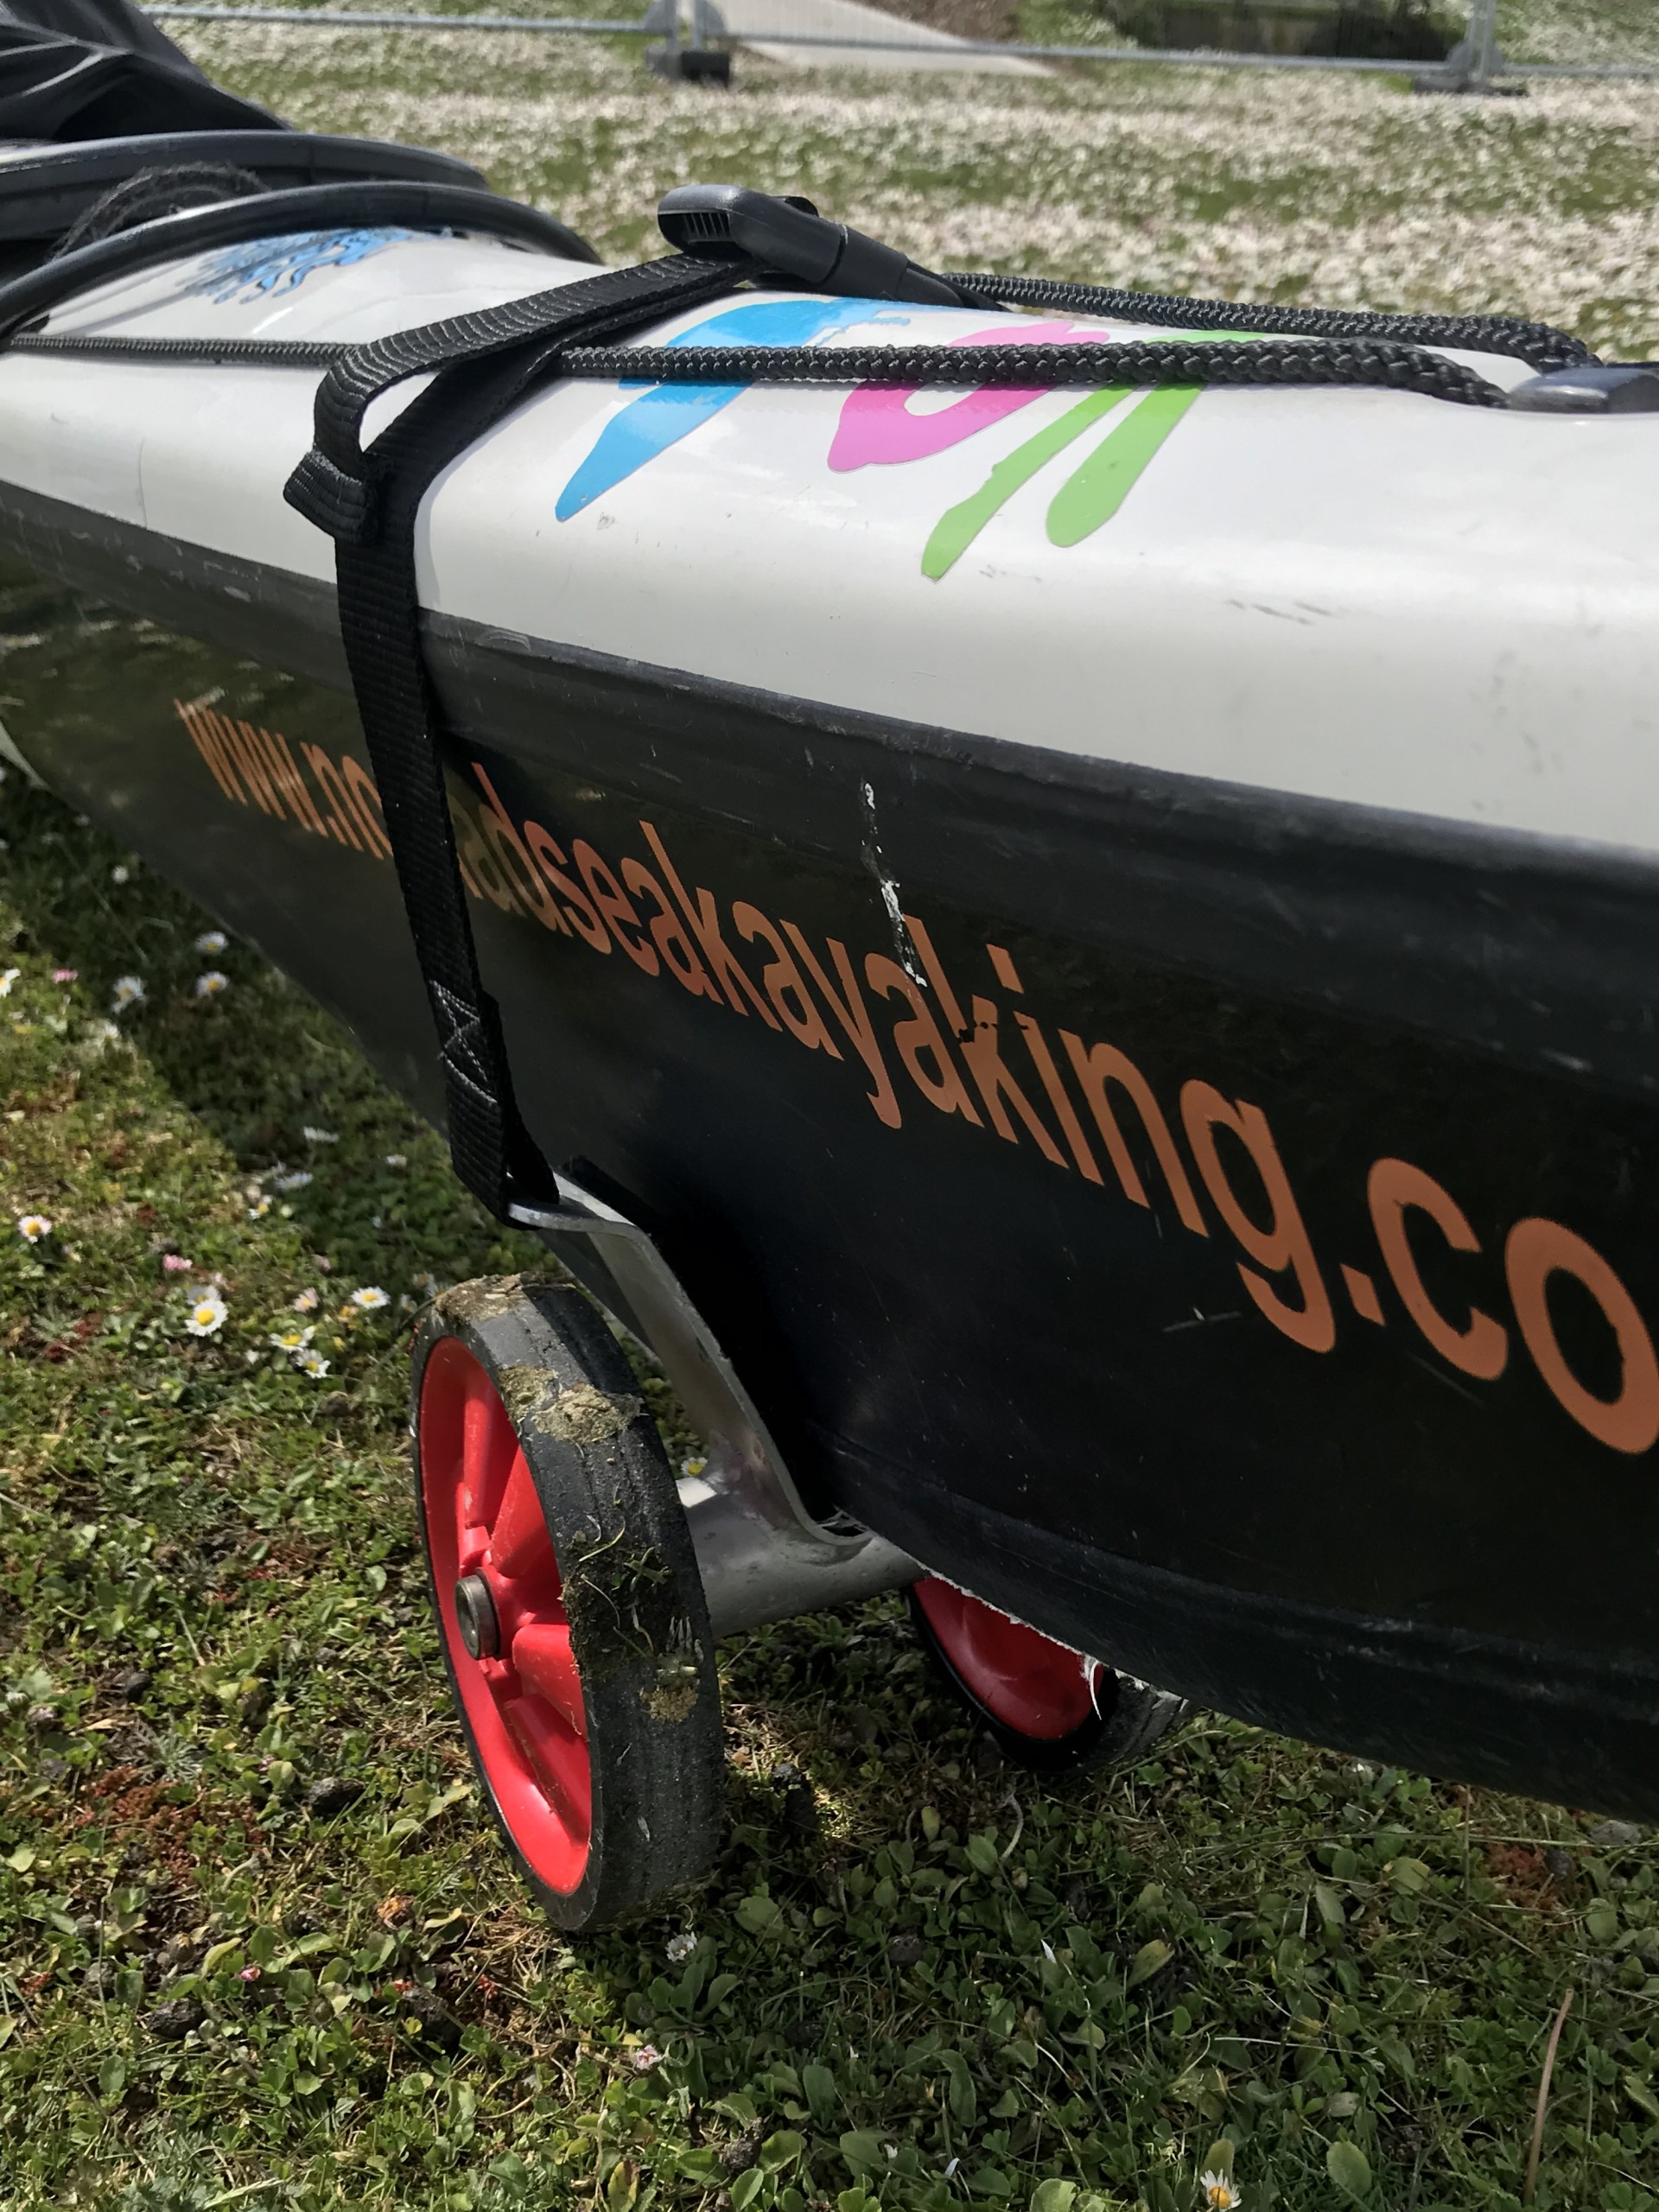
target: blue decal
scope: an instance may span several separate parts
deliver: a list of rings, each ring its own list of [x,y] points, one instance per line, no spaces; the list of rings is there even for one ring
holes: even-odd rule
[[[186,296],[209,294],[216,304],[256,301],[260,296],[293,290],[317,269],[352,266],[391,245],[423,235],[404,228],[388,226],[298,233],[253,241],[216,254],[195,281],[184,288]]]
[[[653,385],[607,423],[588,456],[567,483],[555,506],[558,520],[569,519],[732,403],[747,386],[741,385]],[[861,323],[909,324],[911,314],[894,314],[868,300],[800,299],[753,303],[723,311],[669,340],[670,346],[721,345],[801,345],[827,333]],[[636,388],[643,379],[623,385],[622,389]]]

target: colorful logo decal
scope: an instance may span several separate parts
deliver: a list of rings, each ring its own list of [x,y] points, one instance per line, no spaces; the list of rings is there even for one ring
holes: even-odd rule
[[[749,386],[737,383],[730,385],[651,385],[607,424],[589,454],[566,485],[555,506],[558,520],[569,519],[734,402]],[[870,323],[908,325],[912,314],[884,311],[868,301],[802,299],[750,304],[724,311],[669,340],[669,346],[797,346],[849,326]]]
[[[1109,520],[1199,394],[1199,386],[1161,387],[1141,392],[1119,385],[1093,391],[997,462],[977,490],[944,513],[925,541],[921,566],[929,578],[943,578],[1002,507],[1051,461],[1124,403],[1135,403],[1060,486],[1049,505],[1046,525],[1051,543],[1073,546]],[[862,385],[842,405],[826,461],[832,472],[910,462],[944,451],[1046,396],[1046,388],[978,387],[926,412],[912,409],[924,387]],[[611,420],[555,505],[558,519],[568,519],[733,402],[747,387],[657,385]],[[883,312],[868,302],[802,300],[758,304],[723,312],[671,340],[670,344],[797,345],[865,321],[908,326],[916,314],[948,313],[948,308]],[[958,346],[1043,342],[1058,345],[1098,342],[1099,325],[1021,321],[963,334],[948,342]]]
[[[261,239],[227,249],[212,257],[198,278],[184,288],[186,296],[208,295],[216,304],[253,302],[258,297],[295,289],[315,270],[353,265],[397,243],[415,239],[422,234],[400,226],[304,232]]]

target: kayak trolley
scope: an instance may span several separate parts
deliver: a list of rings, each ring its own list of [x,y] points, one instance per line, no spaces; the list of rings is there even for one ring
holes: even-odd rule
[[[1184,1710],[1181,1702],[1069,1649],[923,1571],[916,1560],[840,1514],[821,1522],[809,1514],[758,1411],[653,1242],[643,1230],[560,1177],[562,1207],[518,1212],[658,1359],[709,1446],[702,1471],[676,1478],[613,1332],[577,1283],[530,1275],[469,1281],[441,1294],[416,1335],[412,1355],[411,1428],[421,1526],[446,1666],[467,1743],[488,1803],[523,1875],[551,1920],[573,1932],[613,1925],[707,1873],[720,1843],[722,1741],[714,1647],[719,1637],[906,1585],[922,1637],[950,1685],[1010,1758],[1039,1771],[1075,1770],[1135,1757]]]

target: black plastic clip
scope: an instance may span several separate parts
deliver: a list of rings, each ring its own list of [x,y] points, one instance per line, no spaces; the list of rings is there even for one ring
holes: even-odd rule
[[[1659,411],[1659,363],[1587,364],[1540,375],[1512,388],[1508,394],[1508,407],[1523,411],[1598,415]]]
[[[1000,311],[1000,303],[964,284],[918,267],[897,250],[822,216],[810,200],[798,195],[777,197],[735,185],[693,184],[672,189],[659,203],[657,219],[666,239],[677,249],[705,258],[748,261],[831,295]]]

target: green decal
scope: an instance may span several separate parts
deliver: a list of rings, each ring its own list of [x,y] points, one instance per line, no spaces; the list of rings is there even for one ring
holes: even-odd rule
[[[1091,393],[1052,423],[1019,447],[995,465],[982,487],[942,515],[928,539],[922,558],[923,573],[934,581],[946,574],[994,516],[1047,461],[1128,396],[1128,387],[1109,387]]]
[[[1173,429],[1198,397],[1202,387],[1173,386],[1154,389],[1134,410],[1128,418],[1113,430],[1061,487],[1048,509],[1047,532],[1051,543],[1061,548],[1075,545],[1113,517]]]

